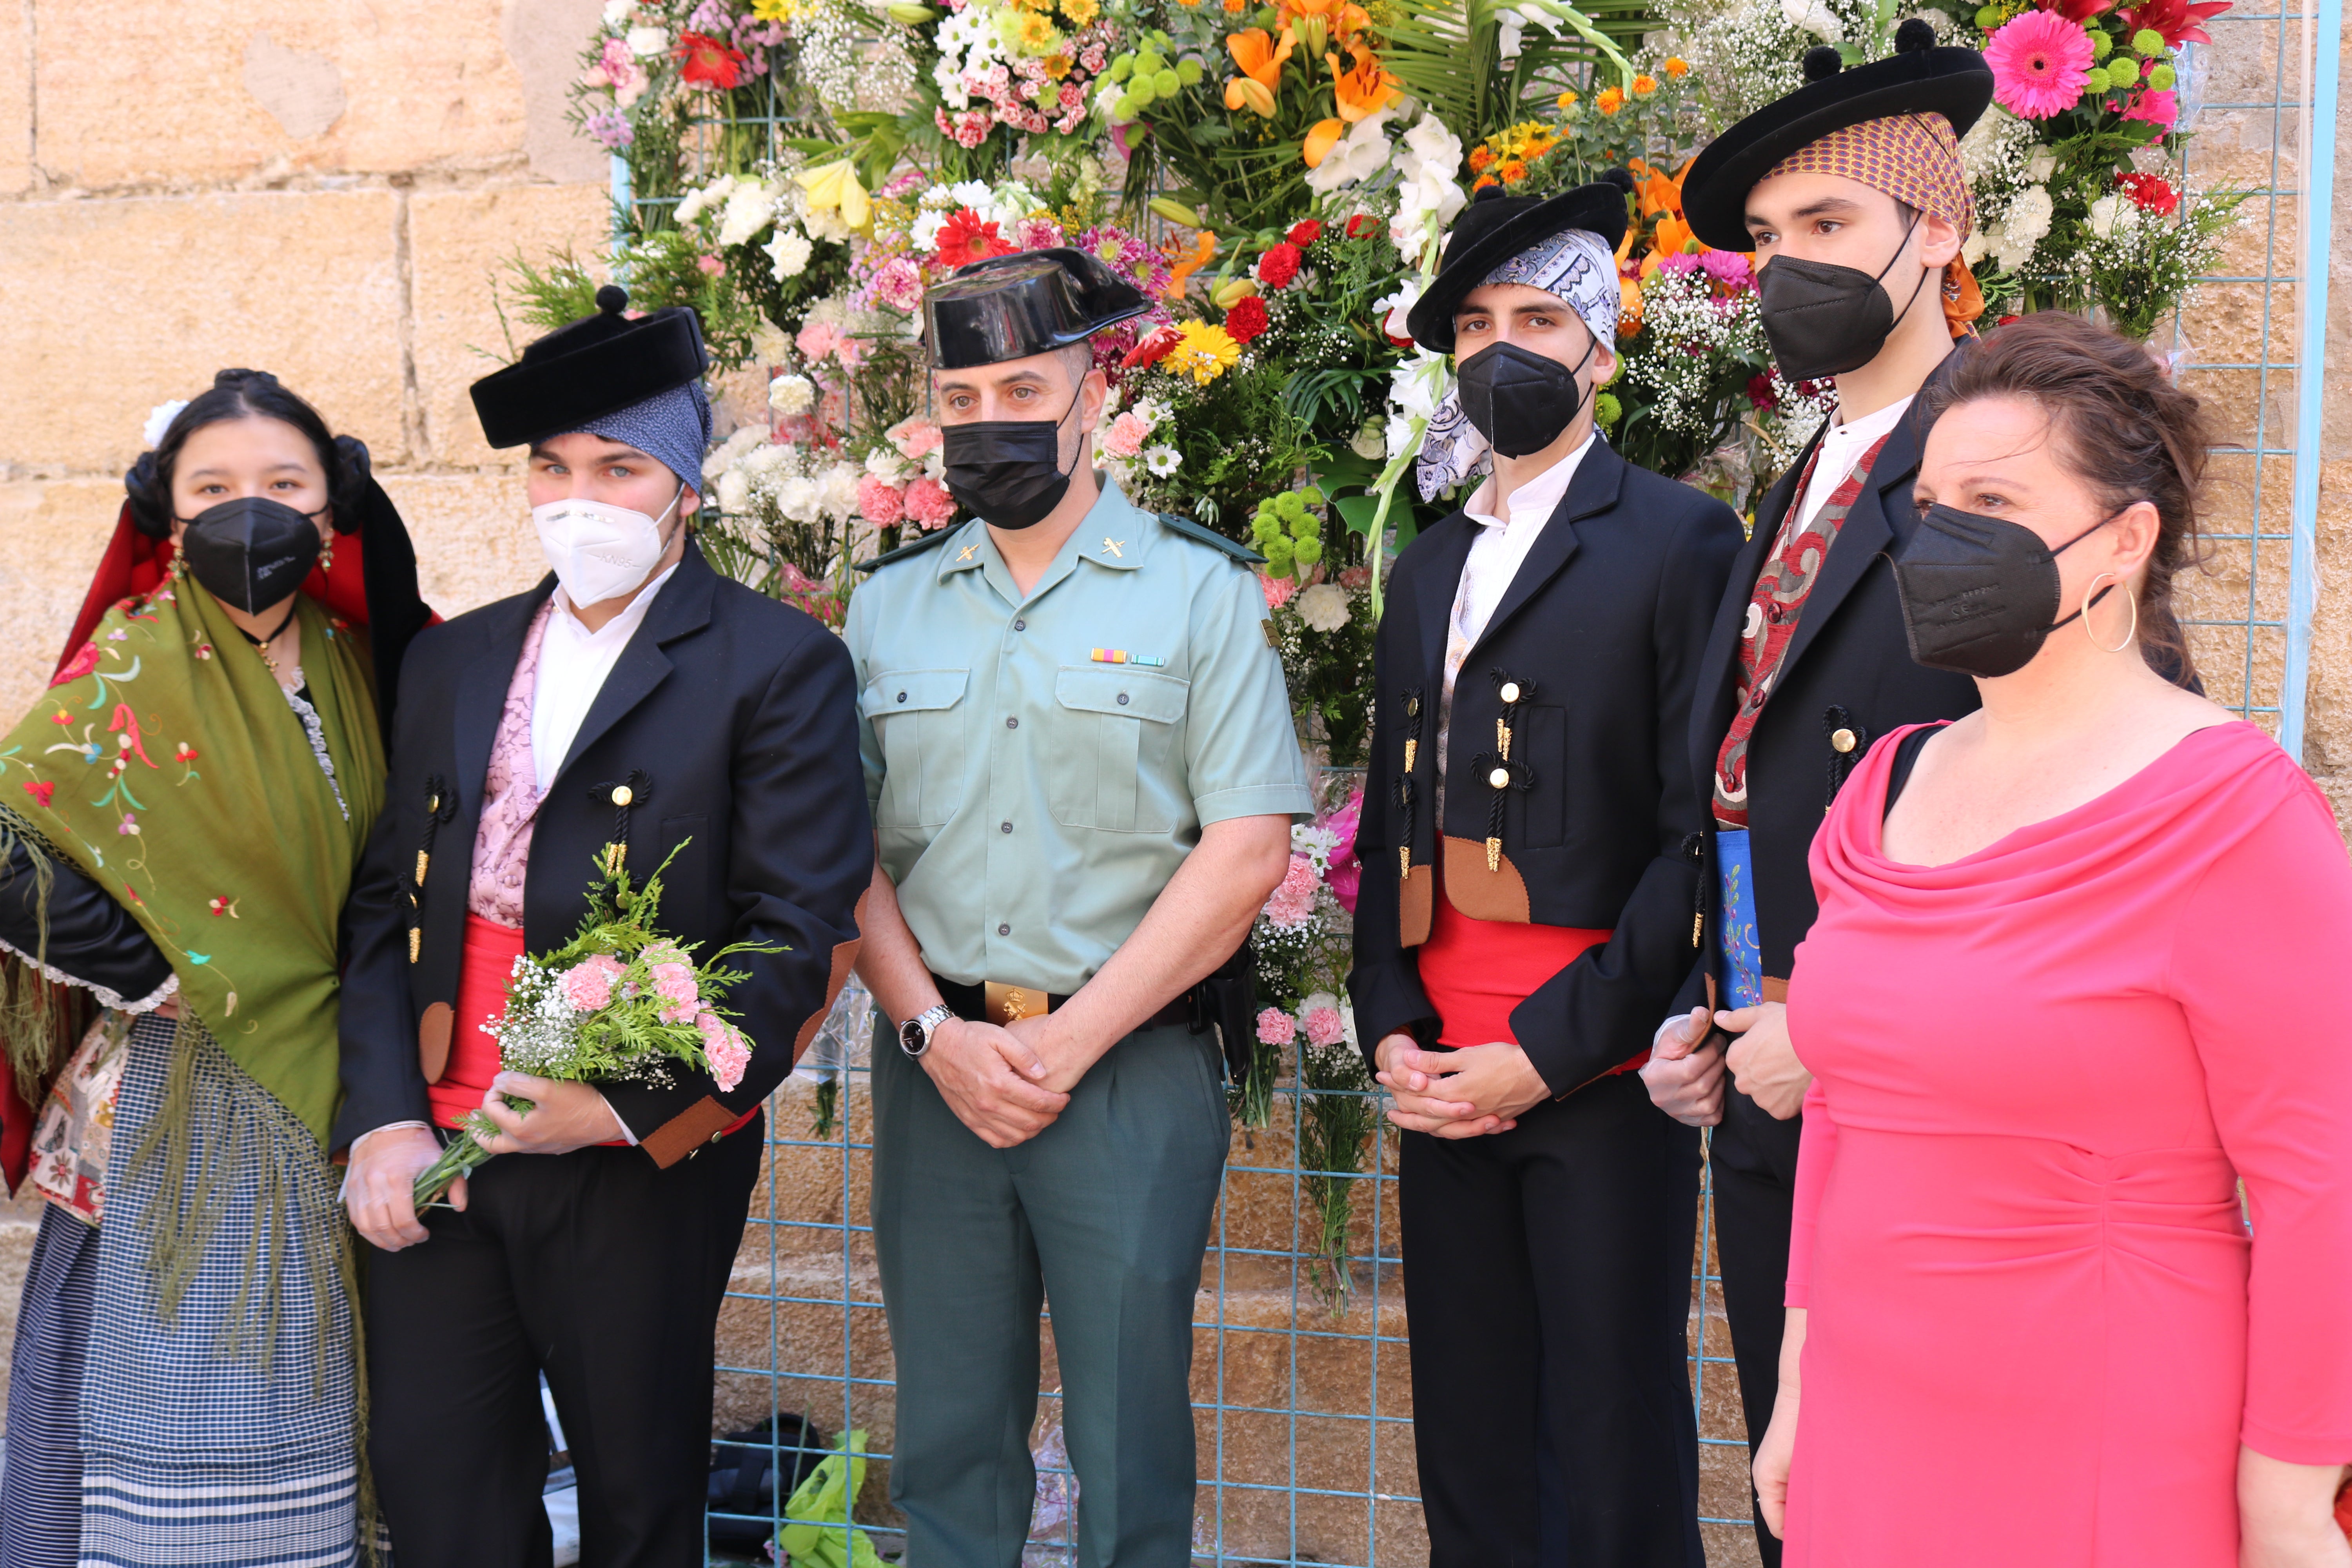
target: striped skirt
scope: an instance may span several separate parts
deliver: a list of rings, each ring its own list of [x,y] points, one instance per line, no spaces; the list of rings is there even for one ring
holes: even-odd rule
[[[145,1016],[133,1028],[121,1091],[103,1226],[94,1230],[58,1209],[45,1215],[25,1293],[10,1378],[5,1474],[0,1480],[0,1568],[345,1568],[356,1561],[355,1382],[350,1307],[332,1260],[340,1218],[333,1170],[321,1156],[273,1173],[260,1158],[233,1158],[226,1190],[213,1194],[222,1215],[168,1327],[162,1318],[144,1216],[165,1184],[156,1162],[133,1174],[130,1158],[162,1100],[175,1034],[170,1022]],[[291,1118],[207,1040],[195,1047],[199,1108],[233,1095],[240,1113]],[[223,1350],[236,1323],[269,1325],[268,1352]],[[236,1131],[199,1110],[194,1152]],[[253,1260],[280,1260],[270,1297]],[[286,1188],[284,1227],[269,1222],[278,1185]]]

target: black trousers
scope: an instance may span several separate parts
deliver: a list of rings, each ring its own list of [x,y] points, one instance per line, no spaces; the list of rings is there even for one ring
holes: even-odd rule
[[[1704,1556],[1696,1523],[1696,1436],[1686,1363],[1699,1135],[1654,1109],[1638,1078],[1626,1073],[1532,1110],[1507,1133],[1455,1141],[1402,1134],[1400,1200],[1419,1477],[1434,1568],[1702,1568]]]
[[[510,1154],[494,1159],[471,1179],[469,1209],[428,1213],[429,1241],[394,1253],[368,1250],[364,1322],[372,1401],[368,1451],[399,1568],[549,1568],[552,1544],[541,1498],[550,1461],[538,1377],[544,1370],[578,1474],[583,1568],[702,1568],[717,1317],[761,1162],[762,1121],[747,1127],[663,1171],[638,1149],[597,1147],[558,1156]]]
[[[1770,1420],[1777,1395],[1778,1369],[1785,1321],[1784,1298],[1790,1255],[1795,1170],[1801,1117],[1776,1122],[1748,1097],[1726,1085],[1725,1121],[1713,1136],[1711,1166],[1717,1248],[1751,1458]],[[1781,1542],[1764,1524],[1751,1490],[1759,1550],[1764,1568],[1780,1568]]]

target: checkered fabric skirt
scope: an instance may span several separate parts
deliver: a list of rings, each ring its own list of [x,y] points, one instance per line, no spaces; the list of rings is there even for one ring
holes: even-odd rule
[[[220,1202],[223,1216],[169,1328],[162,1321],[143,1218],[164,1180],[153,1164],[133,1176],[129,1159],[161,1101],[173,1051],[173,1026],[148,1016],[134,1026],[120,1098],[103,1228],[93,1234],[62,1212],[47,1214],[26,1289],[11,1377],[0,1568],[342,1568],[356,1562],[355,1382],[351,1309],[333,1265],[336,1181],[323,1157],[276,1175],[289,1187],[288,1234],[273,1234],[262,1161],[240,1157]],[[268,1271],[256,1267],[245,1317],[276,1321],[268,1369],[255,1354],[225,1355],[220,1349],[253,1259],[275,1256],[284,1260],[274,1300],[261,1296]],[[237,1095],[268,1097],[208,1041],[198,1048],[197,1073]],[[225,1135],[198,1118],[195,1143]]]

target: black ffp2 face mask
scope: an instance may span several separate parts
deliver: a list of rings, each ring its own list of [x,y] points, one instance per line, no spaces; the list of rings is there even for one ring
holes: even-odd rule
[[[1916,212],[1895,254],[1874,277],[1850,267],[1783,256],[1772,257],[1758,275],[1759,303],[1763,331],[1781,375],[1791,384],[1816,380],[1861,369],[1880,353],[1897,316],[1882,281],[1905,252],[1918,218]],[[1924,268],[1911,299],[1926,285]]]
[[[1911,658],[1924,667],[1990,679],[2013,674],[2035,658],[2049,634],[2074,621],[2114,588],[2112,583],[2064,618],[2055,618],[2063,588],[2056,556],[2114,519],[2105,519],[2053,549],[2031,530],[2007,520],[1964,511],[1939,503],[1928,507],[1911,540],[1892,561]]]
[[[945,484],[957,503],[994,527],[1017,531],[1035,525],[1053,511],[1067,491],[1072,471],[1062,468],[1058,450],[1061,426],[1077,408],[1079,397],[1075,395],[1070,409],[1057,420],[983,421],[943,426],[941,452]]]
[[[1460,363],[1456,373],[1463,413],[1497,454],[1511,458],[1527,457],[1549,447],[1573,424],[1581,406],[1584,393],[1574,373],[1591,358],[1597,340],[1574,367],[1505,342],[1496,342]]]
[[[280,501],[264,497],[243,497],[211,506],[188,521],[180,546],[194,578],[224,604],[250,615],[283,601],[297,590],[320,557],[323,542],[314,519]]]

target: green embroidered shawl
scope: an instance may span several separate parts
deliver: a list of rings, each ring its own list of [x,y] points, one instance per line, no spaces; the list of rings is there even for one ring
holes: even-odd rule
[[[385,767],[364,637],[307,595],[298,595],[304,675],[335,772],[331,785],[272,672],[210,593],[184,576],[110,609],[36,709],[0,742],[0,829],[25,833],[122,902],[167,958],[179,980],[182,1005],[260,1086],[293,1113],[325,1147],[338,1100],[339,920],[365,839],[383,803]],[[19,1066],[56,1043],[21,1039],[14,1027],[7,1045]]]

